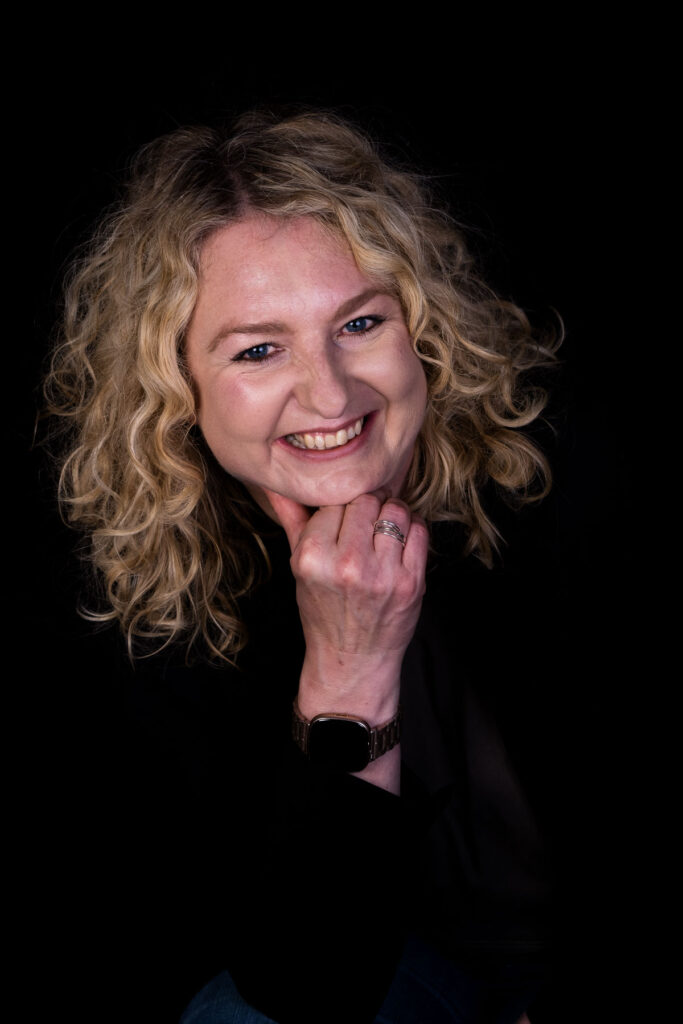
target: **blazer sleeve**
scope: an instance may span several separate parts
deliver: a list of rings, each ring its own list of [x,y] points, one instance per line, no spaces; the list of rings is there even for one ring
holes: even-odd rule
[[[214,854],[212,904],[222,924],[216,947],[225,949],[226,965],[245,999],[280,1024],[316,1022],[372,1022],[389,985],[400,949],[400,888],[408,852],[410,830],[403,800],[352,776],[314,768],[290,741],[290,700],[267,699],[257,679],[239,684],[240,694],[231,693],[224,720],[232,722],[231,738],[211,768],[202,804]]]

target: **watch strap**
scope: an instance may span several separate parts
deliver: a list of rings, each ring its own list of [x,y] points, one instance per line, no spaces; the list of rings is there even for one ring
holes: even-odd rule
[[[401,710],[399,705],[396,715],[385,724],[373,728],[364,720],[356,716],[332,712],[317,716],[310,720],[306,719],[300,711],[296,697],[292,709],[292,738],[295,743],[304,754],[308,754],[308,737],[311,724],[318,718],[348,720],[362,723],[369,731],[370,742],[368,762],[372,762],[396,746],[400,740],[401,724]]]

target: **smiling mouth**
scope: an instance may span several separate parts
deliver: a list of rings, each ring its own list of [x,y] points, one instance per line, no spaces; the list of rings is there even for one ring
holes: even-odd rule
[[[307,450],[328,450],[344,446],[355,437],[360,434],[366,421],[367,417],[361,417],[352,424],[335,432],[294,433],[286,435],[285,440],[294,447]]]

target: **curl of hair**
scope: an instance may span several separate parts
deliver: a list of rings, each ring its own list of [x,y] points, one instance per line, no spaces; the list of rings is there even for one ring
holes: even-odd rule
[[[427,413],[403,494],[412,509],[428,520],[458,519],[466,527],[467,549],[490,564],[498,535],[481,502],[482,489],[489,481],[527,501],[546,494],[550,474],[543,454],[518,430],[535,420],[545,404],[544,392],[524,385],[525,372],[552,359],[552,345],[538,343],[522,310],[499,299],[477,279],[463,239],[446,215],[434,209],[418,177],[388,165],[365,135],[333,115],[316,113],[280,120],[261,114],[244,115],[230,135],[210,128],[182,129],[145,147],[134,162],[126,197],[106,218],[67,282],[62,330],[45,386],[48,410],[66,425],[59,490],[68,519],[91,536],[90,556],[103,581],[106,609],[90,615],[97,620],[120,620],[132,654],[134,638],[202,640],[212,655],[230,658],[245,642],[237,601],[254,586],[264,565],[265,549],[254,526],[253,507],[242,488],[214,463],[195,427],[195,398],[183,356],[183,340],[197,299],[201,245],[215,231],[254,210],[276,218],[311,217],[348,244],[361,270],[400,299],[417,354],[424,364],[429,394]]]

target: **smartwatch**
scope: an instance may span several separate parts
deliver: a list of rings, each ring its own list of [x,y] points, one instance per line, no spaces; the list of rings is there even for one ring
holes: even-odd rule
[[[292,722],[292,739],[312,763],[333,770],[348,772],[358,772],[394,747],[400,741],[400,707],[393,719],[384,725],[374,728],[362,719],[353,716],[334,713],[319,714],[309,721],[303,717],[295,700],[293,705]]]

